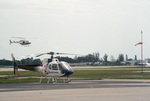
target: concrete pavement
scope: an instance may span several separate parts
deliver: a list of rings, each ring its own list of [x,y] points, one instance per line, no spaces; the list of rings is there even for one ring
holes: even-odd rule
[[[50,83],[50,84],[45,83],[39,84],[41,83],[16,83],[4,84],[0,84],[0,101],[48,101],[149,101],[150,97],[150,80],[125,80],[111,79],[108,79],[104,80],[95,80],[77,81],[73,81],[69,83],[58,83],[54,84]]]

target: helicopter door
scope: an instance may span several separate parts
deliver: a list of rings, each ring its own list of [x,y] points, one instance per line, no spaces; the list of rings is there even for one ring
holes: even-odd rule
[[[58,64],[50,64],[49,67],[49,72],[51,76],[57,76],[59,73],[59,69]]]

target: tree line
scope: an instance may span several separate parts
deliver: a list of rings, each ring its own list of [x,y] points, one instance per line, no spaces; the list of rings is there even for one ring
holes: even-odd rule
[[[61,61],[65,61],[69,63],[87,63],[87,65],[96,65],[111,66],[124,65],[126,64],[121,63],[125,61],[137,60],[137,56],[135,54],[135,59],[129,58],[128,60],[128,56],[126,53],[125,58],[123,54],[119,54],[116,60],[114,57],[115,56],[110,56],[110,58],[107,54],[103,54],[105,55],[101,57],[99,52],[95,52],[95,53],[84,55],[86,56],[75,56],[74,58],[66,57],[57,56],[56,58],[57,58]],[[23,65],[35,65],[42,64],[42,61],[39,59],[27,58],[25,59],[17,60],[17,63]],[[0,66],[11,66],[13,65],[12,61],[3,59],[1,60],[0,61]],[[126,66],[128,63],[127,61]],[[110,59],[107,58],[109,57]]]

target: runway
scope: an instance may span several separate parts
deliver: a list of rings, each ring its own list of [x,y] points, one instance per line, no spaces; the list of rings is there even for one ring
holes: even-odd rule
[[[113,79],[106,79],[104,80],[83,80],[73,81],[69,83],[57,82],[59,83],[45,83],[47,82],[41,83],[37,82],[29,83],[4,83],[0,84],[0,92],[15,91],[25,91],[42,90],[50,90],[67,89],[76,89],[85,88],[83,89],[88,88],[119,88],[140,87],[150,87],[150,80],[134,80],[130,79],[132,80],[127,79],[129,80]]]
[[[82,101],[80,100],[89,101],[93,100],[96,101],[144,101],[149,101],[150,97],[150,80],[130,80],[110,79],[106,79],[104,80],[89,80],[73,81],[69,83],[48,83],[50,84],[44,83],[40,83],[36,82],[32,83],[12,83],[0,84],[0,101],[26,101],[43,101],[41,100],[48,101],[69,101],[67,100],[76,101]]]

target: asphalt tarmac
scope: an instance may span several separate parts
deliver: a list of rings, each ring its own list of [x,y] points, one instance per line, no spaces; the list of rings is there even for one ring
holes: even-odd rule
[[[60,82],[56,83],[41,83],[37,82],[31,83],[4,83],[0,84],[0,101],[48,101],[82,101],[80,100],[89,101],[137,101],[149,101],[150,97],[150,80],[131,80],[110,79],[106,79],[104,80],[89,80],[73,81],[69,83],[64,83]]]
[[[25,91],[42,90],[50,90],[67,89],[78,89],[83,88],[81,89],[86,88],[123,88],[127,87],[125,88],[136,87],[150,87],[150,80],[125,80],[111,79],[113,80],[109,79],[104,79],[106,80],[84,80],[72,81],[68,83],[59,82],[57,83],[50,83],[52,82],[48,83],[44,82],[40,83],[39,82],[27,83],[4,83],[0,84],[0,92],[21,91]]]

